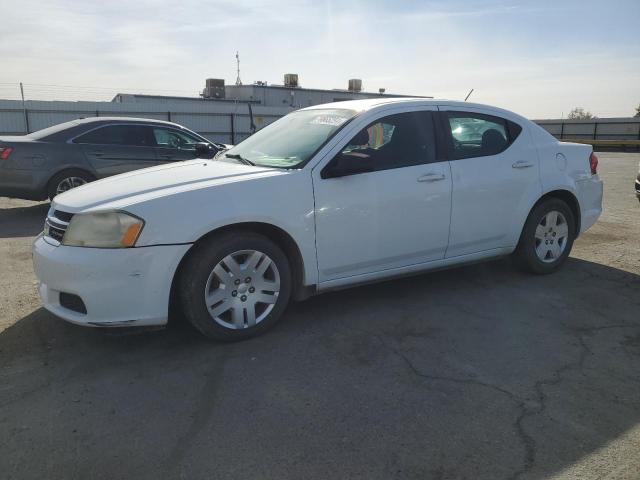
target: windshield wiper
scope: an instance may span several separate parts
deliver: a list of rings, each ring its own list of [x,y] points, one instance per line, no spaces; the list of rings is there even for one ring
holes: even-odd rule
[[[243,157],[239,154],[225,154],[225,157],[239,160],[240,162],[245,164],[248,165],[255,166],[255,163]]]

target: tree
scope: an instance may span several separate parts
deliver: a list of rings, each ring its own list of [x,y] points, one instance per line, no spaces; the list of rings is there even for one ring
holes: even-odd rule
[[[571,120],[575,120],[592,119],[596,118],[591,112],[583,110],[585,109],[581,107],[576,107],[568,114],[567,118]]]
[[[636,114],[633,116],[637,117],[640,117],[640,104],[637,108],[636,106]]]

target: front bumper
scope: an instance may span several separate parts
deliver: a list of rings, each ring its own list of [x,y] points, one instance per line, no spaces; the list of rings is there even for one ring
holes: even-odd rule
[[[72,323],[89,326],[137,326],[162,325],[167,323],[171,284],[178,265],[191,245],[177,245],[142,247],[127,249],[107,249],[61,246],[54,246],[39,235],[33,245],[33,259],[35,273],[40,282],[39,293],[45,308],[57,316]],[[86,315],[61,305],[60,293],[80,296],[86,307]]]

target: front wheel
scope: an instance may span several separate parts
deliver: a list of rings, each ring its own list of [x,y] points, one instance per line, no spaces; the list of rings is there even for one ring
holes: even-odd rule
[[[179,284],[179,294],[184,315],[201,333],[216,340],[229,341],[243,340],[264,332],[276,323],[287,306],[292,288],[290,265],[286,256],[276,244],[264,236],[249,232],[232,232],[212,237],[208,242],[197,246],[189,255],[181,269]]]
[[[527,219],[518,245],[514,254],[514,259],[519,267],[536,274],[547,274],[556,271],[566,260],[571,250],[575,236],[575,219],[572,211],[564,201],[556,198],[552,198],[542,202],[534,208]]]

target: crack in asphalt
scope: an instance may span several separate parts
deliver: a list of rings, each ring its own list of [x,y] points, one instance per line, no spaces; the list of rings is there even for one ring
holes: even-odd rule
[[[608,329],[625,328],[640,328],[640,325],[630,324],[615,324],[602,326],[571,329],[571,333],[578,341],[580,352],[577,360],[566,364],[558,368],[547,378],[536,381],[533,386],[535,398],[522,398],[509,390],[500,386],[470,378],[459,378],[451,376],[427,374],[419,370],[406,354],[386,341],[382,335],[370,331],[347,327],[348,329],[365,334],[377,339],[382,346],[402,360],[414,375],[430,381],[440,381],[463,385],[472,385],[487,388],[506,396],[521,410],[514,422],[513,426],[520,439],[524,449],[524,457],[523,466],[507,478],[507,480],[516,480],[532,470],[535,465],[537,453],[537,445],[535,439],[527,433],[524,427],[524,420],[542,414],[547,408],[546,402],[547,396],[544,391],[544,387],[555,386],[561,383],[564,379],[563,375],[569,370],[576,369],[583,373],[584,364],[588,356],[594,354],[584,339],[584,334]]]

